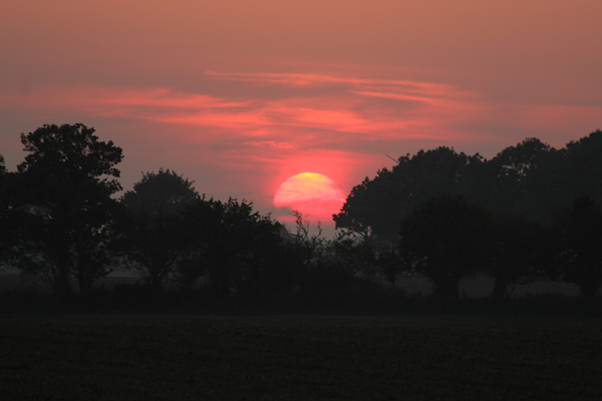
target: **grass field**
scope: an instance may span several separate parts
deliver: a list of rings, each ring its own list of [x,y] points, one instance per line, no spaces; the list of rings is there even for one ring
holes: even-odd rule
[[[3,316],[0,320],[0,400],[319,400],[598,400],[602,399],[602,323],[598,320],[536,319],[432,317],[361,317],[327,316],[215,317],[164,315],[71,315],[35,317],[31,316]]]

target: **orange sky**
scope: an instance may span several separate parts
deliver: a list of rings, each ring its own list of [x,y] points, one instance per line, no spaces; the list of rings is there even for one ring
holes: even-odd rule
[[[253,201],[260,212],[284,213],[273,208],[272,199],[279,185],[292,175],[308,171],[323,174],[334,180],[346,193],[364,178],[393,163],[384,153],[395,156],[441,145],[490,157],[505,147],[534,136],[557,147],[602,127],[602,23],[602,2],[598,0],[411,1],[329,0],[283,1],[279,0],[179,1],[128,0],[68,1],[4,0],[0,6],[0,151],[11,170],[25,157],[18,136],[47,123],[82,123],[95,127],[101,139],[112,140],[124,149],[125,161],[120,165],[126,190],[141,178],[141,172],[169,168],[195,181],[198,191],[222,199],[232,196]]]

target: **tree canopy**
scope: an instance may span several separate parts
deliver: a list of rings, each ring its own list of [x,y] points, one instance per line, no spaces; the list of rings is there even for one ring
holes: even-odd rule
[[[121,219],[117,225],[120,236],[120,241],[125,263],[131,268],[137,271],[157,292],[161,291],[167,279],[173,274],[178,261],[186,250],[189,237],[183,231],[183,209],[201,200],[198,193],[192,186],[192,182],[173,171],[160,169],[158,173],[150,172],[143,174],[142,180],[134,184],[134,189],[125,193],[120,200],[123,207]]]
[[[134,184],[133,190],[125,192],[121,199],[122,204],[133,210],[144,211],[154,214],[168,214],[178,212],[188,203],[195,202],[199,195],[193,186],[193,182],[186,179],[179,175],[174,171],[160,169],[158,173],[152,172],[145,173],[140,181]]]
[[[487,263],[489,233],[491,215],[480,206],[470,204],[461,196],[442,195],[428,199],[413,209],[412,213],[402,222],[400,233],[400,251],[404,259],[433,282],[435,294],[444,297],[459,297],[458,284],[460,280],[474,273]]]
[[[60,301],[70,298],[72,279],[77,279],[83,299],[92,300],[95,282],[117,268],[138,272],[143,303],[163,299],[162,295],[175,289],[187,294],[200,294],[228,305],[229,299],[302,300],[319,303],[339,302],[350,294],[378,295],[386,279],[392,299],[404,293],[396,288],[399,278],[419,271],[432,281],[435,295],[457,298],[460,279],[483,273],[495,279],[493,297],[508,298],[514,286],[538,279],[549,278],[577,284],[586,298],[598,296],[602,280],[599,250],[602,245],[602,134],[599,130],[558,150],[533,137],[507,148],[488,161],[477,154],[470,156],[445,147],[403,156],[391,170],[384,169],[354,188],[335,220],[338,228],[345,228],[335,240],[310,235],[309,222],[296,212],[296,233],[272,218],[253,210],[252,202],[230,198],[226,202],[199,195],[189,180],[171,170],[143,173],[140,180],[118,200],[114,197],[120,189],[118,163],[123,159],[122,151],[111,142],[100,141],[93,128],[78,125],[46,125],[20,137],[27,155],[15,172],[8,172],[0,155],[0,266],[13,265],[25,276],[43,277]]]
[[[552,213],[578,196],[590,195],[598,201],[602,201],[602,132],[598,130],[581,139],[568,143],[565,148],[557,150],[535,138],[529,138],[518,144],[504,149],[489,161],[476,154],[471,156],[443,147],[400,157],[397,165],[392,168],[379,170],[373,179],[367,179],[353,188],[340,212],[333,216],[337,228],[347,229],[360,233],[369,233],[387,241],[396,242],[399,226],[417,205],[430,197],[443,194],[454,196],[462,195],[470,202],[481,206],[494,213],[526,217],[541,224],[550,225]]]
[[[20,227],[23,239],[20,243],[19,260],[25,271],[33,273],[41,272],[53,286],[57,297],[62,298],[70,292],[69,279],[72,274],[77,278],[81,291],[89,290],[95,278],[106,274],[106,267],[109,262],[109,253],[107,247],[109,239],[110,223],[115,211],[116,201],[110,197],[122,188],[117,179],[121,173],[115,167],[123,158],[121,148],[115,146],[112,141],[103,142],[94,134],[95,130],[82,124],[46,125],[28,134],[22,134],[21,138],[25,151],[29,153],[18,167],[19,193],[13,196],[14,209],[27,212],[27,218]]]
[[[476,182],[483,167],[483,160],[479,155],[469,156],[446,147],[440,147],[433,150],[421,151],[412,157],[408,154],[399,158],[398,163],[392,170],[381,169],[373,180],[366,179],[359,185],[353,188],[339,214],[333,216],[337,228],[350,229],[357,232],[370,232],[378,237],[392,241],[396,240],[401,220],[408,216],[413,208],[430,197],[443,194],[456,195],[462,194],[469,198],[474,193]]]

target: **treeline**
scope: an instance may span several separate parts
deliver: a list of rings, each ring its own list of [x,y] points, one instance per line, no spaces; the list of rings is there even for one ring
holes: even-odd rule
[[[355,187],[335,220],[342,233],[335,239],[327,240],[319,234],[311,236],[308,222],[298,212],[296,224],[288,228],[267,215],[260,215],[248,201],[210,199],[194,190],[193,183],[169,169],[145,173],[140,181],[118,199],[114,196],[121,190],[117,166],[123,158],[122,150],[111,142],[100,141],[91,127],[76,125],[47,125],[20,137],[27,155],[15,172],[7,171],[0,157],[0,265],[16,267],[23,276],[40,278],[50,286],[56,304],[104,297],[117,308],[135,295],[148,302],[167,299],[170,293],[181,303],[222,303],[230,300],[335,304],[376,299],[400,300],[404,294],[394,288],[399,278],[421,272],[433,282],[435,294],[444,298],[457,297],[459,280],[482,272],[495,278],[494,297],[507,298],[512,286],[543,278],[577,283],[586,297],[596,297],[602,280],[599,260],[602,236],[602,213],[599,206],[602,165],[602,132],[598,131],[557,151],[533,138],[504,151],[490,161],[441,148],[400,158],[398,165]],[[138,273],[144,284],[116,286],[112,292],[99,289],[98,282],[113,271],[123,269]],[[539,207],[536,199],[547,199]]]
[[[371,291],[375,286],[363,276],[366,261],[357,261],[343,241],[327,241],[320,235],[310,235],[308,222],[298,213],[295,227],[286,227],[269,216],[254,211],[251,203],[234,199],[223,201],[208,198],[195,190],[190,181],[170,170],[145,173],[141,180],[119,198],[114,197],[122,188],[118,180],[120,173],[116,167],[123,158],[122,150],[111,142],[101,142],[92,129],[82,124],[69,125],[47,125],[20,137],[27,155],[15,172],[8,172],[0,162],[0,258],[2,265],[18,269],[23,276],[40,279],[49,285],[56,303],[68,303],[75,299],[84,300],[103,295],[98,287],[98,281],[116,270],[128,270],[141,276],[142,285],[123,285],[115,288],[114,299],[128,300],[133,296],[149,301],[164,299],[164,294],[177,292],[213,303],[233,298],[278,300],[291,299],[321,300],[347,297],[362,291]]]
[[[478,154],[470,156],[444,147],[401,157],[391,170],[383,169],[372,179],[367,178],[352,190],[340,213],[334,216],[336,226],[377,243],[393,244],[405,272],[419,271],[433,281],[435,293],[445,297],[457,297],[459,280],[483,272],[495,278],[494,297],[507,297],[509,288],[538,279],[550,279],[577,284],[586,298],[598,296],[602,275],[602,214],[600,206],[602,199],[602,132],[598,130],[586,137],[569,143],[563,149],[555,149],[535,138],[528,139],[505,149],[488,161]]]
[[[489,161],[478,154],[468,155],[443,147],[400,157],[397,165],[390,169],[381,169],[373,179],[367,178],[360,184],[353,188],[341,212],[334,216],[337,227],[370,234],[389,241],[397,241],[400,224],[417,205],[431,197],[443,194],[464,196],[470,203],[477,204],[494,213],[525,217],[529,220],[548,226],[552,223],[554,213],[567,206],[576,198],[588,195],[598,202],[602,200],[602,132],[598,130],[583,138],[569,143],[563,148],[556,149],[535,138],[527,139],[515,146],[507,147]]]

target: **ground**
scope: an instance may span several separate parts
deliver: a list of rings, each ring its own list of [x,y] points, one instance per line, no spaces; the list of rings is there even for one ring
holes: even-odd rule
[[[160,400],[183,399],[236,400],[368,400],[407,399],[490,400],[494,399],[557,400],[592,400],[602,398],[602,365],[599,360],[602,355],[602,319],[471,318],[452,316],[411,317],[379,316],[222,316],[124,314],[108,315],[1,316],[0,324],[0,400],[60,400],[69,399],[92,400]]]

